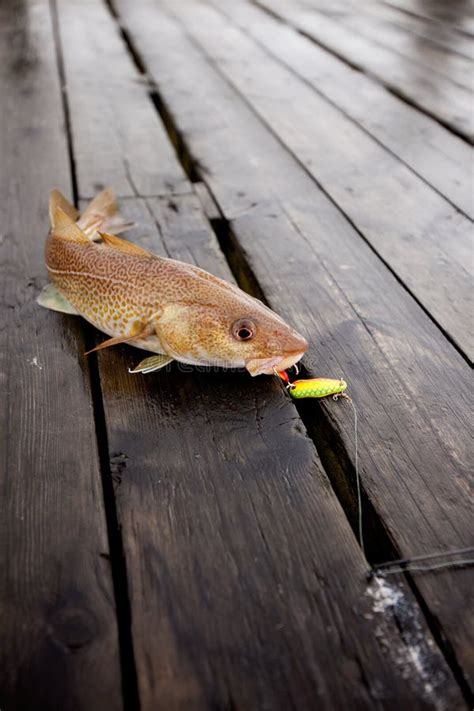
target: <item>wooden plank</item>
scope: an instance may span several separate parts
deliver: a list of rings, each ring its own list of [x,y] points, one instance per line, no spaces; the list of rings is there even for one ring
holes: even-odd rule
[[[247,3],[233,3],[225,6],[227,12],[231,9],[233,19],[270,52],[295,72],[387,148],[464,213],[474,219],[473,149],[434,120],[389,93],[375,81],[351,67],[309,40],[303,37],[292,28],[269,15],[263,15],[263,10]]]
[[[304,4],[310,4],[314,1],[317,7],[326,14],[333,17],[348,10],[359,10],[365,15],[374,16],[387,23],[403,29],[410,34],[423,40],[434,46],[446,50],[451,54],[459,55],[468,59],[473,59],[474,51],[473,44],[470,38],[461,34],[444,24],[434,24],[413,14],[407,14],[401,8],[380,2],[376,0],[367,0],[362,4],[355,0],[340,0],[331,4],[323,3],[319,0],[304,0]]]
[[[54,185],[71,194],[71,182],[49,4],[46,0],[34,0],[25,3],[3,2],[0,11],[0,90],[3,106],[0,122],[0,187],[3,198],[0,204],[2,285],[0,368],[0,485],[1,489],[0,564],[2,573],[0,584],[0,700],[3,709],[120,709],[122,705],[117,632],[104,509],[88,371],[82,358],[84,339],[80,323],[73,318],[41,309],[34,300],[46,278],[43,253],[48,224],[47,208],[48,192]]]
[[[175,159],[174,150],[167,138],[164,128],[158,119],[143,79],[131,58],[123,49],[123,42],[117,27],[103,3],[95,0],[70,0],[58,3],[59,21],[70,107],[76,169],[82,198],[90,198],[105,186],[112,184],[118,195],[153,195],[186,192],[184,171]],[[92,142],[95,148],[93,153],[88,149]]]
[[[474,360],[474,335],[471,330],[472,298],[472,223],[423,182],[392,154],[388,152],[339,111],[269,56],[248,37],[251,22],[244,22],[244,32],[230,26],[227,18],[203,5],[194,5],[186,8],[187,15],[195,14],[198,25],[193,33],[211,59],[246,98],[255,110],[320,184],[384,260],[470,360]],[[276,46],[271,27],[264,40],[268,48]],[[224,9],[227,15],[233,16],[236,2]]]
[[[407,59],[355,33],[341,24],[314,10],[310,10],[291,5],[283,0],[258,0],[258,4],[283,18],[291,25],[353,66],[376,78],[390,90],[433,117],[470,142],[474,142],[474,116],[472,112],[472,94],[467,89],[457,86],[440,76],[435,77],[422,68],[415,65]]]
[[[243,373],[205,372],[183,367],[149,377],[132,377],[126,369],[140,357],[138,352],[125,347],[99,354],[110,454],[115,467],[117,504],[127,562],[134,645],[142,710],[231,708],[312,709],[317,695],[319,709],[342,707],[366,708],[375,702],[394,709],[407,702],[412,708],[429,708],[436,696],[449,706],[461,706],[456,687],[425,626],[417,606],[405,585],[381,591],[380,582],[367,586],[363,557],[292,403],[285,399],[276,383],[268,378],[251,379]],[[148,239],[142,243],[158,252],[197,264],[231,281],[232,276],[194,196],[149,199],[148,205],[159,227],[148,226]],[[380,613],[387,599],[399,592],[408,612],[398,631],[393,613],[398,617],[403,607]],[[125,213],[141,222],[141,234],[147,219],[144,202],[127,200]],[[421,677],[409,660],[410,650],[419,645],[423,659]]]
[[[185,30],[154,5],[153,14],[160,27],[160,43],[146,23],[152,8],[119,2],[120,13],[192,153],[205,169],[205,180],[236,235],[243,250],[271,303],[298,324],[311,341],[310,353],[306,361],[312,374],[345,373],[351,384],[361,417],[361,465],[364,485],[387,530],[404,556],[469,544],[471,533],[468,484],[469,456],[468,393],[470,369],[337,210],[267,131],[186,35],[193,29]],[[469,571],[445,572],[441,575],[415,578],[415,583],[467,676],[472,668],[473,630],[463,613],[473,597]],[[351,452],[350,417],[341,410],[329,412],[323,403],[316,434],[328,419]],[[283,192],[279,200],[274,191],[283,174],[290,186],[295,178],[301,187],[299,197]],[[267,199],[262,198],[264,180]],[[182,4],[171,9],[179,13]]]
[[[474,36],[474,13],[472,5],[468,0],[460,3],[430,2],[424,2],[423,4],[415,3],[411,0],[386,0],[388,4],[401,9],[407,13],[415,15],[427,20],[431,21],[435,24],[445,24],[456,30],[469,36]]]
[[[474,68],[472,60],[452,54],[444,50],[431,45],[419,38],[413,37],[402,29],[378,20],[372,16],[366,14],[362,15],[356,8],[356,12],[346,12],[338,16],[338,21],[342,22],[344,26],[352,28],[359,34],[394,51],[409,60],[410,62],[425,68],[427,76],[431,76],[433,81],[436,82],[436,73],[471,91],[474,87]]]
[[[142,709],[231,707],[312,708],[316,694],[322,709],[350,703],[362,709],[374,701],[395,708],[408,700],[414,708],[430,706],[434,698],[430,682],[447,704],[460,705],[458,691],[422,620],[418,607],[405,585],[386,589],[379,582],[367,587],[364,559],[293,406],[270,378],[250,379],[247,374],[201,373],[182,368],[147,378],[130,376],[126,367],[138,357],[137,351],[121,349],[98,354],[112,470],[116,481],[117,506],[127,564],[134,644]],[[174,257],[195,263],[231,280],[231,274],[195,196],[173,196],[150,199],[147,205],[160,229],[153,224],[143,245]],[[136,233],[143,233],[150,214],[144,201],[131,199],[124,201],[126,214],[141,224]],[[414,645],[420,648],[427,670],[414,670],[410,657]],[[398,599],[406,611],[401,632],[395,619],[402,612]],[[336,675],[332,659],[336,655],[339,661]]]

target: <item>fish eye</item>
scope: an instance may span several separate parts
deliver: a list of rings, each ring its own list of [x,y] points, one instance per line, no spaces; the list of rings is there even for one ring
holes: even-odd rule
[[[247,319],[240,319],[233,324],[232,329],[233,336],[238,340],[245,341],[252,339],[255,334],[256,329],[255,324],[251,321]]]

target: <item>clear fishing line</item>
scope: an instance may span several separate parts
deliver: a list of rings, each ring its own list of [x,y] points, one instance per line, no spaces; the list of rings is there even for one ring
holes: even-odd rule
[[[457,568],[474,565],[474,547],[468,547],[425,554],[412,557],[386,561],[375,565],[371,568],[369,576],[378,575],[384,576],[409,572],[426,572],[450,568]],[[358,538],[362,553],[366,557],[363,528],[362,490],[359,466],[359,430],[357,409],[352,399],[345,392],[341,391],[335,393],[332,397],[336,401],[341,397],[349,402],[353,411],[354,427],[353,433],[354,445],[354,466],[357,506],[357,524]],[[324,379],[314,379],[310,381],[297,381],[296,385],[300,388],[300,397],[312,397],[323,398],[321,394],[314,395],[319,389],[312,389],[311,384],[320,382]],[[280,385],[287,396],[291,396],[295,383],[291,383],[285,373],[280,373],[274,368],[274,373]],[[448,560],[460,555],[464,556],[459,559]],[[435,561],[436,557],[443,559]],[[336,381],[325,381],[331,383]]]

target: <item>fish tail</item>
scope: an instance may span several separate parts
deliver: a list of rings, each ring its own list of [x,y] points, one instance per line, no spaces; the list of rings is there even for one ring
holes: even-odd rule
[[[77,223],[79,228],[83,231],[90,240],[95,241],[101,239],[100,233],[103,232],[115,235],[135,227],[135,223],[124,218],[120,215],[118,206],[116,196],[112,189],[108,188],[101,192],[94,198],[81,215]]]
[[[101,238],[99,233],[103,232],[115,235],[134,227],[134,222],[125,219],[120,215],[115,194],[109,187],[97,195],[90,203],[82,214],[69,202],[59,190],[55,189],[50,192],[49,205],[49,212],[52,228],[54,228],[58,213],[57,208],[67,215],[87,237],[91,241],[96,241]]]

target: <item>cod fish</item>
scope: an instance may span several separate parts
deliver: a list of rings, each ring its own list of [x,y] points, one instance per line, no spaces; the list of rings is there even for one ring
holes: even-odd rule
[[[246,368],[251,375],[268,374],[287,369],[299,361],[308,347],[307,341],[260,301],[233,285],[193,265],[156,255],[116,235],[132,226],[120,217],[115,197],[111,190],[105,190],[95,198],[82,215],[56,190],[52,190],[49,205],[51,228],[47,239],[45,257],[50,281],[38,298],[39,305],[61,312],[80,315],[110,337],[93,351],[123,343],[157,354],[143,360],[132,372],[146,373],[158,370],[174,360],[185,364],[231,368]]]

